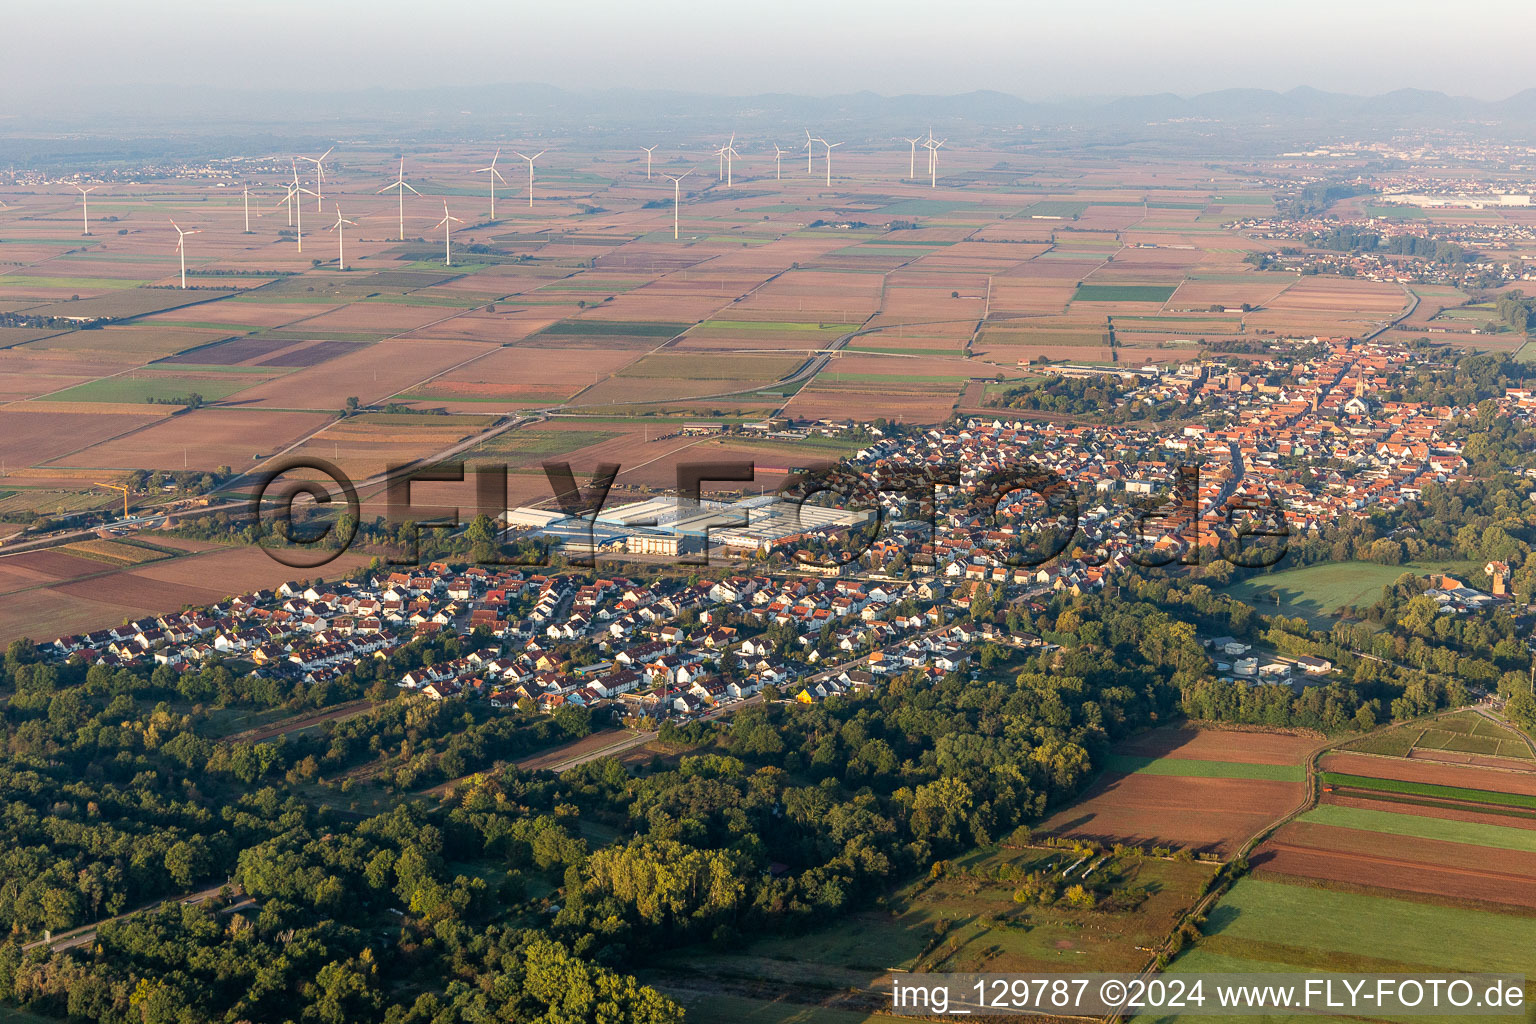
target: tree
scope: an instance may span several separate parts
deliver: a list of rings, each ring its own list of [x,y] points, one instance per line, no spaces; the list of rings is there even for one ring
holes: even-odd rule
[[[1064,901],[1071,907],[1078,909],[1092,909],[1096,904],[1096,897],[1092,892],[1079,883],[1069,887],[1063,895]]]

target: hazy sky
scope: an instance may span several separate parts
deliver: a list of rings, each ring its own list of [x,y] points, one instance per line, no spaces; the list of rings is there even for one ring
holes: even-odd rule
[[[175,80],[237,88],[280,86],[344,90],[374,86],[539,81],[570,87],[644,86],[736,94],[775,91],[815,94],[849,91],[952,93],[987,87],[1031,98],[1202,91],[1239,85],[1286,89],[1303,84],[1341,92],[1378,93],[1409,86],[1496,99],[1536,84],[1536,68],[1529,59],[1536,5],[1500,0],[1459,8],[1439,0],[1305,0],[1260,4],[1229,0],[1100,0],[1094,3],[975,0],[779,0],[771,3],[665,0],[544,0],[540,3],[488,0],[244,0],[78,0],[67,4],[13,4],[0,15],[0,85],[9,106],[48,95]]]

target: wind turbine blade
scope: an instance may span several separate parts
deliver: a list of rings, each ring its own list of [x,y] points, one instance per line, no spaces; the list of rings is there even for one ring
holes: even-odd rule
[[[405,188],[418,195],[418,196],[423,195],[419,191],[415,189],[407,183],[403,182],[398,183]]]

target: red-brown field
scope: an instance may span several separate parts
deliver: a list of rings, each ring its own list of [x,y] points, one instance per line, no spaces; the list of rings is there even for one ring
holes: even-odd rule
[[[82,448],[120,436],[158,422],[165,412],[151,409],[146,415],[118,414],[95,414],[50,411],[45,407],[30,411],[24,404],[0,409],[0,448],[9,466],[16,467],[39,465]]]
[[[282,566],[256,547],[221,548],[131,568],[114,568],[102,562],[51,552],[0,558],[0,643],[19,636],[50,637],[97,628],[146,614],[177,610],[183,606],[216,602],[231,594],[262,587],[272,587],[294,577],[336,577],[368,561],[365,555],[347,552],[324,569],[307,573]]]
[[[207,472],[225,465],[242,472],[252,467],[258,455],[267,456],[326,424],[328,415],[316,413],[277,412],[239,407],[235,408],[207,408],[148,423],[55,460],[54,465],[108,470],[151,469],[162,467],[184,468]]]
[[[1263,827],[1299,804],[1305,793],[1304,783],[1257,778],[1209,777],[1192,773],[1206,770],[1204,765],[1191,766],[1190,775],[1107,772],[1070,806],[1056,812],[1039,827],[1041,832],[1100,841],[1172,846],[1229,855]],[[1134,758],[1167,759],[1169,770],[1177,770],[1177,761],[1220,762],[1232,765],[1300,765],[1319,739],[1311,735],[1184,728],[1158,729],[1131,739],[1117,748],[1116,754]]]
[[[1380,835],[1366,833],[1353,840],[1331,837],[1324,848],[1309,846],[1302,841],[1272,840],[1262,845],[1249,861],[1254,869],[1299,877],[1526,907],[1536,907],[1536,881],[1531,874],[1534,857],[1517,853],[1395,837],[1387,844]],[[1330,829],[1333,833],[1347,833],[1352,830]]]
[[[1103,778],[1070,807],[1051,816],[1039,827],[1042,832],[1088,838],[1098,841],[1187,848],[1229,855],[1267,823],[1276,820],[1301,799],[1302,786],[1296,783],[1234,779],[1174,777],[1131,774]]]
[[[1324,771],[1438,785],[1532,795],[1536,795],[1536,771],[1505,771],[1469,765],[1444,764],[1411,759],[1356,753],[1332,753],[1323,759],[1321,766]]]
[[[1152,730],[1126,740],[1116,748],[1118,753],[1136,757],[1188,759],[1250,764],[1301,765],[1307,752],[1319,743],[1320,738],[1314,734],[1202,728],[1184,726]]]

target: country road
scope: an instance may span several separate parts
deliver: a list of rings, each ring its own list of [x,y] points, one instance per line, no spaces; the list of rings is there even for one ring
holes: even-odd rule
[[[100,927],[109,923],[174,902],[186,905],[197,905],[215,897],[226,887],[232,887],[231,881],[180,896],[174,896],[150,901],[120,914],[52,936],[48,939],[39,939],[22,945],[23,952],[46,945],[50,951],[57,952],[88,944],[94,940]],[[228,909],[232,911],[242,906],[253,905],[254,901],[247,898]]]

